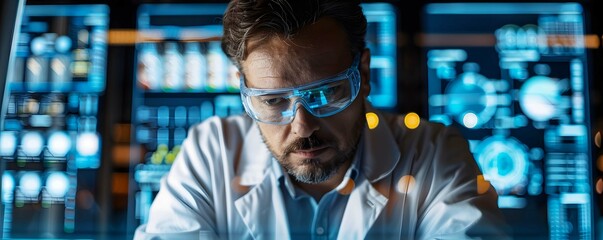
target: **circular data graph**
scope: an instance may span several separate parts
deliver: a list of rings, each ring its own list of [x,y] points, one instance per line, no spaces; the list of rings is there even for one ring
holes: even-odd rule
[[[514,138],[508,138],[500,136],[493,136],[484,140],[476,147],[475,152],[477,156],[477,160],[481,168],[486,179],[489,180],[496,190],[500,192],[506,192],[521,184],[525,181],[528,170],[528,152],[526,146]]]
[[[496,91],[493,83],[485,77],[477,73],[471,72],[467,72],[460,75],[459,78],[449,84],[446,90],[446,98],[447,100],[446,111],[453,116],[457,122],[468,128],[477,128],[490,120],[496,112]]]

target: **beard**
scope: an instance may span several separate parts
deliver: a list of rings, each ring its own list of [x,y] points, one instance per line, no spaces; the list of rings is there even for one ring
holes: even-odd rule
[[[336,142],[327,138],[319,136],[316,132],[307,138],[299,138],[288,144],[281,152],[277,152],[273,146],[267,142],[262,132],[263,141],[276,159],[289,175],[295,177],[296,180],[303,183],[314,184],[320,183],[326,181],[338,172],[342,165],[351,160],[356,152],[357,146],[360,139],[360,135],[363,128],[363,121],[357,121],[352,130],[353,134],[351,138],[340,148]],[[327,159],[311,158],[302,159],[301,161],[296,161],[291,158],[290,154],[295,151],[301,150],[305,150],[322,147],[335,148],[335,154],[331,157]]]

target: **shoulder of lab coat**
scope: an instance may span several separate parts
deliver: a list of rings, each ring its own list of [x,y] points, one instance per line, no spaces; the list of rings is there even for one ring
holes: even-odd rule
[[[393,174],[394,180],[398,180],[396,187],[398,196],[404,199],[404,209],[403,218],[406,225],[415,230],[409,230],[409,237],[419,239],[462,239],[479,237],[500,239],[509,237],[510,231],[497,206],[497,195],[495,189],[486,182],[479,182],[484,179],[479,177],[481,173],[469,149],[467,142],[456,129],[439,124],[421,120],[419,127],[410,130],[404,123],[404,116],[384,116],[398,144],[402,156],[401,163]]]
[[[224,189],[231,189],[231,181],[235,175],[234,169],[237,165],[245,138],[254,126],[252,120],[245,116],[234,116],[226,118],[213,117],[189,129],[187,138],[183,142],[181,150],[173,164],[170,171],[161,181],[160,190],[153,202],[150,210],[148,223],[137,229],[135,239],[145,239],[153,236],[168,239],[173,238],[177,239],[184,236],[196,238],[199,234],[205,236],[212,235],[216,237],[223,233],[235,230],[227,229],[229,225],[225,212],[219,212],[215,209],[230,209],[227,205],[235,196]],[[223,198],[223,201],[214,201],[216,195],[221,195],[216,198]],[[260,149],[254,149],[260,153]]]

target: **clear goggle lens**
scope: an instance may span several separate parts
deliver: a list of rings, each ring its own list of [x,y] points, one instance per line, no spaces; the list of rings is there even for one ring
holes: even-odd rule
[[[360,87],[360,75],[358,69],[359,56],[355,56],[354,62],[350,68],[334,77],[325,79],[309,84],[290,88],[278,89],[255,89],[246,87],[243,78],[241,84],[241,95],[247,114],[259,122],[274,124],[289,124],[293,119],[297,110],[297,105],[302,105],[308,112],[317,117],[327,117],[333,115],[342,111],[352,103],[358,94]]]

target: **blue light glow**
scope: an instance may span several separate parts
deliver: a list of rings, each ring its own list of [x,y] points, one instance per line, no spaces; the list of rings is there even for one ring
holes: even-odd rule
[[[498,206],[502,208],[511,208],[520,209],[526,207],[527,203],[527,200],[523,198],[519,198],[514,196],[499,196],[498,201]]]
[[[2,201],[5,203],[9,203],[11,200],[15,186],[15,181],[12,175],[6,172],[4,172],[2,178]]]
[[[97,154],[99,150],[100,144],[99,137],[94,133],[83,133],[78,136],[76,148],[78,152],[81,156],[93,156]]]
[[[66,174],[62,172],[53,172],[48,175],[46,182],[46,189],[49,194],[54,197],[60,198],[65,196],[69,189],[69,180]]]
[[[21,145],[20,145],[23,153],[27,156],[39,156],[43,149],[43,144],[44,144],[42,135],[40,133],[36,132],[26,132],[22,137],[21,141]]]
[[[429,4],[426,8],[426,12],[433,14],[511,14],[582,14],[582,7],[576,3],[565,3],[561,4],[555,3],[515,3],[511,4],[505,3],[474,3],[470,4],[460,3],[440,3],[436,4]]]
[[[36,173],[32,172],[25,172],[21,177],[19,183],[19,188],[22,194],[26,197],[33,198],[37,198],[40,191],[42,185],[40,176]]]
[[[430,117],[430,121],[444,124],[444,125],[448,126],[452,124],[452,120],[447,116],[445,115],[434,115]]]
[[[526,82],[522,87],[520,91],[520,106],[526,115],[533,120],[538,121],[546,121],[557,115],[557,106],[560,102],[561,95],[561,90],[558,83],[549,77],[539,76],[534,76],[526,81]]]
[[[485,179],[490,181],[496,190],[500,192],[507,192],[521,184],[524,185],[527,178],[528,164],[527,148],[520,142],[513,138],[505,138],[498,136],[493,136],[483,141],[476,147],[475,151],[477,154],[477,160],[484,174]]]
[[[55,48],[57,52],[64,53],[68,52],[71,48],[72,44],[72,39],[67,36],[59,36],[55,41]]]
[[[47,44],[46,40],[42,37],[35,37],[31,42],[31,52],[35,55],[39,55],[43,54],[46,50],[46,46]]]
[[[580,3],[437,3],[426,5],[423,31],[425,35],[424,49],[427,54],[429,114],[431,119],[453,119],[452,125],[458,127],[470,143],[470,148],[482,171],[485,179],[490,181],[499,194],[499,206],[516,231],[514,236],[518,238],[548,237],[552,239],[591,239],[594,231],[591,211],[593,184],[590,159],[589,114],[588,67],[592,65],[586,55],[584,13]],[[506,208],[521,209],[522,214]],[[489,93],[493,101],[486,100]],[[490,84],[494,86],[492,91],[488,90]]]
[[[0,132],[0,156],[9,156],[13,155],[16,149],[17,141],[17,139],[14,132]]]
[[[54,156],[60,157],[64,157],[69,151],[71,149],[71,145],[72,145],[71,139],[66,133],[62,132],[56,132],[52,134],[51,135],[48,140],[48,149],[50,153]]]
[[[445,105],[448,113],[454,116],[456,121],[464,125],[466,119],[465,118],[468,113],[475,115],[475,117],[470,119],[472,127],[477,127],[489,121],[495,113],[496,107],[496,98],[494,85],[486,78],[479,74],[471,72],[467,72],[460,75],[458,79],[450,83],[446,89],[447,105]]]

